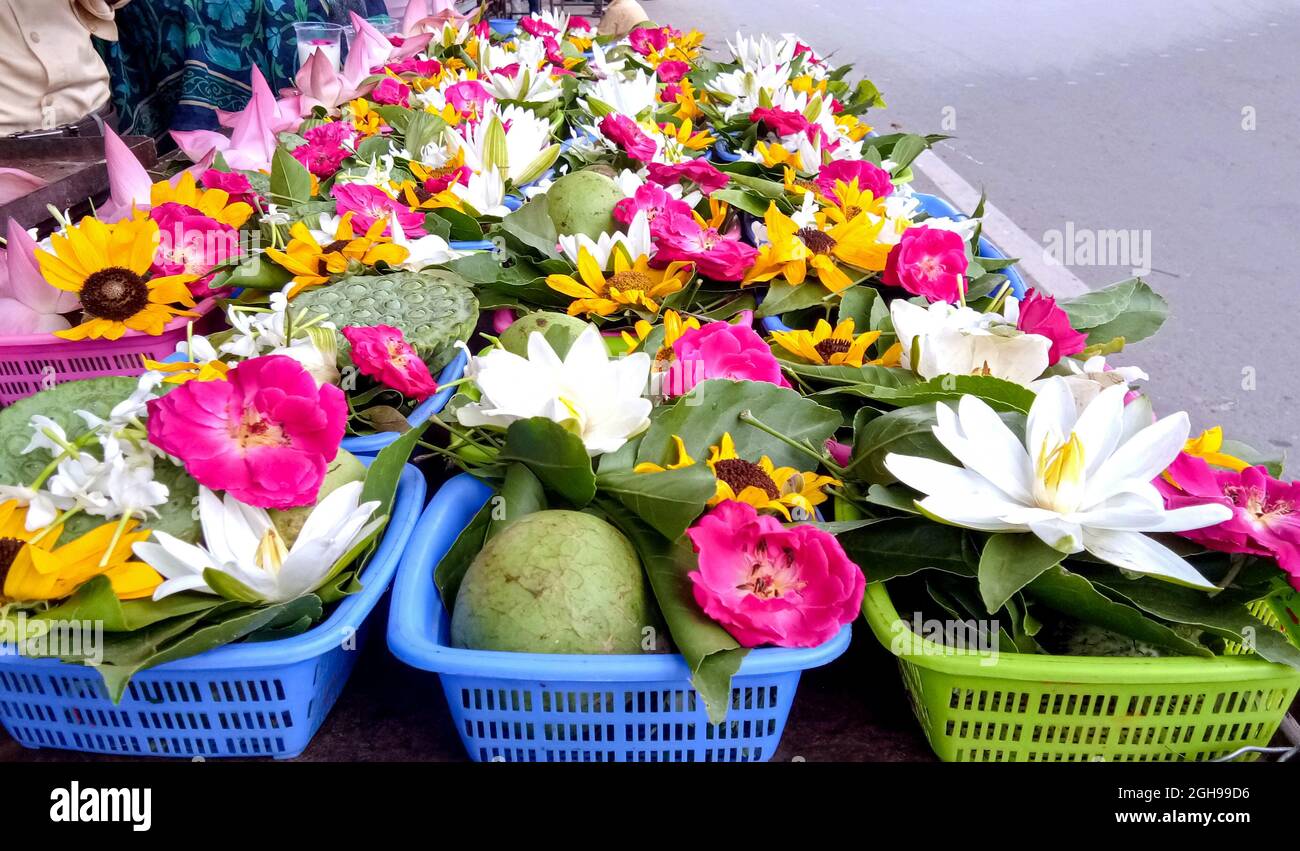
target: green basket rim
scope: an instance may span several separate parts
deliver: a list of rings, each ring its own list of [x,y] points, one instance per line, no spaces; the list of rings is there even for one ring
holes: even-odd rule
[[[967,650],[950,647],[916,634],[899,614],[883,582],[868,581],[862,607],[864,617],[878,641],[901,660],[919,667],[950,675],[1043,682],[1142,684],[1281,680],[1300,682],[1300,671],[1283,664],[1255,658],[1226,656],[1204,657],[1094,657],[1060,656]],[[842,500],[836,500],[836,519],[849,520],[861,517],[855,507]]]

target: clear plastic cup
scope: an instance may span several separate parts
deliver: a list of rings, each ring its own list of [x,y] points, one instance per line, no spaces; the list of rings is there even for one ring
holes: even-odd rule
[[[312,54],[318,50],[323,52],[326,59],[331,62],[336,71],[340,68],[341,46],[344,29],[340,24],[321,22],[295,22],[294,27],[297,44],[297,54],[299,67],[305,64]]]

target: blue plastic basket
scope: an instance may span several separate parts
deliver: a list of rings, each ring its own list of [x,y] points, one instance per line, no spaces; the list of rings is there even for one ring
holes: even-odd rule
[[[444,408],[456,391],[456,387],[446,386],[462,377],[468,361],[467,353],[463,349],[458,351],[453,361],[446,366],[438,377],[437,382],[441,389],[416,407],[407,418],[412,427],[419,427]],[[373,456],[396,440],[401,435],[396,432],[380,432],[372,434],[350,436],[343,439],[341,447],[356,456]]]
[[[432,581],[435,566],[492,492],[485,484],[462,473],[443,484],[421,518],[395,580],[388,630],[389,649],[406,664],[439,674],[453,720],[471,758],[477,761],[758,761],[770,759],[777,749],[803,670],[828,663],[847,649],[851,629],[846,626],[831,641],[811,649],[760,649],[749,652],[733,682],[732,701],[724,724],[710,725],[702,702],[689,682],[689,669],[681,655],[561,655],[468,650],[449,646],[449,616]]]
[[[0,721],[15,741],[28,748],[54,748],[87,752],[187,758],[272,756],[278,758],[296,757],[307,747],[344,686],[367,636],[367,618],[387,589],[418,520],[425,493],[424,478],[409,464],[403,471],[384,538],[364,572],[362,590],[341,600],[327,619],[303,635],[275,641],[227,645],[187,659],[169,662],[135,675],[119,705],[110,702],[99,673],[83,666],[11,655],[0,656]]]

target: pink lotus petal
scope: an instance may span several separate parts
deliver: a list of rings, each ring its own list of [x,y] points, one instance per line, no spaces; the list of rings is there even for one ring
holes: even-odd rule
[[[110,188],[110,199],[116,207],[129,213],[132,207],[147,209],[150,204],[152,182],[146,170],[123,140],[106,125],[104,131],[105,158]]]
[[[406,38],[401,46],[395,48],[387,61],[398,61],[420,53],[428,47],[433,37],[433,33],[424,33],[410,36]]]
[[[371,69],[384,64],[393,53],[394,48],[389,39],[353,11],[351,18],[355,33],[343,71],[343,78],[351,88],[359,87],[364,79],[371,74]]]
[[[0,167],[0,205],[24,196],[47,185],[44,179],[23,170],[9,167]]]
[[[429,0],[410,0],[403,14],[400,25],[400,31],[404,36],[409,37],[419,33],[418,26],[421,20],[430,14],[429,5]]]
[[[78,300],[76,294],[63,291],[49,285],[41,274],[35,253],[37,245],[30,235],[14,220],[10,219],[7,224],[6,236],[8,248],[5,256],[7,275],[2,295],[16,299],[34,311],[44,314],[59,314],[78,309]]]
[[[70,323],[59,314],[41,314],[15,299],[0,296],[0,337],[49,333],[70,328]]]

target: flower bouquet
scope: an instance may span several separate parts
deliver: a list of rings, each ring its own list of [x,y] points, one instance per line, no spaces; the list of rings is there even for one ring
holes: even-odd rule
[[[105,144],[112,194],[106,206],[76,223],[56,214],[60,228],[40,241],[11,219],[7,224],[6,249],[0,256],[0,355],[6,366],[0,400],[6,404],[65,380],[107,375],[138,375],[145,369],[140,356],[162,358],[195,322],[208,329],[217,293],[208,288],[216,267],[243,253],[242,230],[254,212],[252,206],[221,188],[203,188],[189,170],[155,183],[118,136],[107,130]]]
[[[751,330],[716,321],[685,332],[699,381],[667,393],[652,392],[652,357],[643,351],[612,359],[595,326],[577,328],[524,316],[525,338],[508,332],[468,363],[467,382],[432,428],[443,427],[452,435],[445,453],[484,484],[454,478],[431,506],[395,593],[389,645],[409,663],[440,672],[454,713],[477,723],[464,725],[467,748],[476,759],[767,759],[773,754],[802,668],[825,663],[842,652],[863,595],[864,577],[815,514],[836,481],[809,468],[803,442],[821,445],[837,428],[840,416],[784,386],[776,360]],[[551,701],[572,701],[573,725],[605,729],[600,712],[629,712],[631,724],[595,741],[565,726],[533,725],[523,742],[484,732],[483,722],[507,720],[500,712],[544,712]],[[464,690],[470,678],[475,688],[506,689],[505,706],[484,706]],[[733,357],[709,337],[736,335],[753,345],[748,357]],[[672,690],[667,705],[646,705],[648,693]],[[673,735],[656,733],[666,721],[690,726]],[[762,368],[745,370],[762,350]],[[544,703],[512,706],[515,699]]]
[[[349,672],[364,619],[388,584],[423,495],[423,482],[413,471],[402,473],[415,433],[399,440],[367,464],[340,449],[348,407],[342,390],[317,381],[297,359],[272,353],[178,384],[165,383],[163,372],[71,382],[40,392],[0,411],[0,439],[7,448],[0,466],[0,600],[2,721],[23,745],[156,755],[292,755],[306,746]]]
[[[1151,398],[1135,386],[1147,376],[1137,367],[1112,367],[1106,358],[1157,331],[1166,313],[1163,300],[1136,278],[1064,303],[1031,290],[1023,300],[1002,292],[970,301],[951,289],[890,301],[867,289],[841,303],[840,324],[864,317],[875,346],[887,339],[901,350],[898,365],[818,364],[807,350],[786,366],[796,379],[852,420],[851,442],[834,445],[833,473],[845,483],[842,514],[868,523],[839,535],[847,552],[874,580],[864,607],[875,634],[901,659],[919,716],[936,751],[946,759],[1204,759],[1250,744],[1267,744],[1300,684],[1300,648],[1294,626],[1297,526],[1291,521],[1297,486],[1277,480],[1281,466],[1211,430],[1192,438],[1186,413],[1157,415]]]

